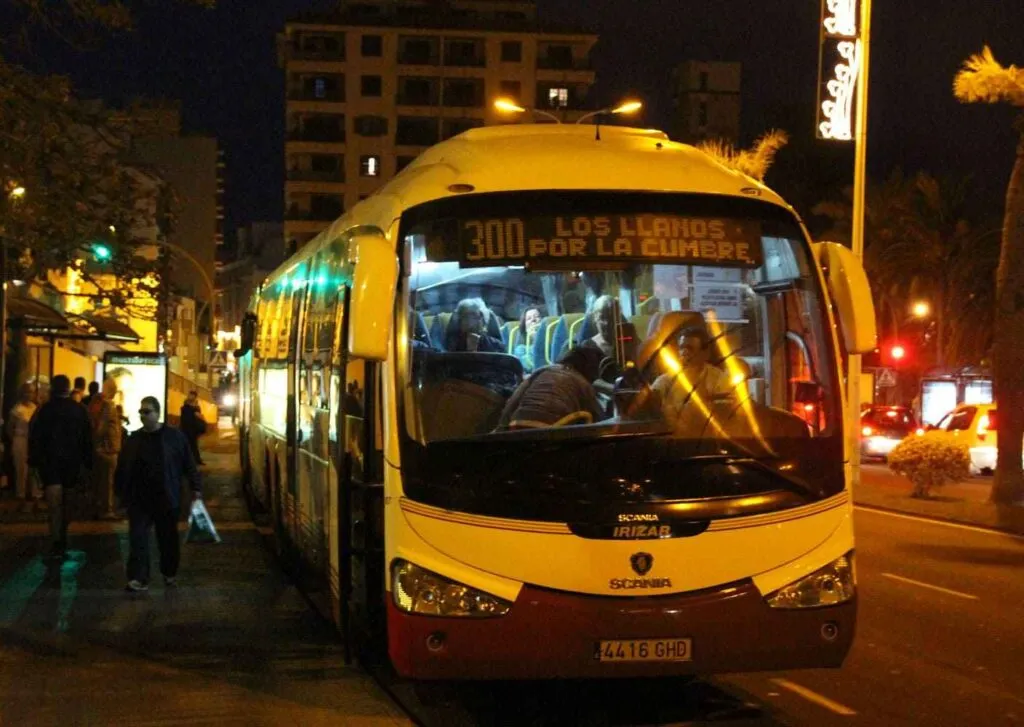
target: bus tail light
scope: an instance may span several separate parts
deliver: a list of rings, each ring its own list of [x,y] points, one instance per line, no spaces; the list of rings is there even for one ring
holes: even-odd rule
[[[822,568],[790,584],[767,596],[766,601],[772,608],[789,609],[810,608],[837,605],[853,599],[855,592],[855,583],[853,565],[853,551],[850,552]]]
[[[403,560],[396,560],[392,566],[392,592],[395,605],[403,612],[436,616],[482,618],[502,616],[508,614],[512,603],[444,577]]]

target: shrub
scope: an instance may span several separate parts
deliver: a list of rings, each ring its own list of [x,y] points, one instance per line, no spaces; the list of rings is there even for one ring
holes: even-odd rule
[[[970,458],[968,448],[964,445],[926,436],[909,436],[900,442],[889,455],[888,462],[891,470],[909,479],[913,485],[912,497],[928,497],[931,489],[962,480],[969,476]]]

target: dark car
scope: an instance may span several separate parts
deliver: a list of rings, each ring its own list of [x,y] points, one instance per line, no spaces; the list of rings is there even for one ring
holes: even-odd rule
[[[909,407],[899,406],[884,406],[874,405],[861,412],[861,454],[863,459],[878,459],[885,460],[894,447],[907,436],[920,433],[918,423],[913,412]]]

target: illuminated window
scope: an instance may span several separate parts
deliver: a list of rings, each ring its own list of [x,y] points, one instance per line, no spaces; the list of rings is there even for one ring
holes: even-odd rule
[[[323,78],[316,78],[314,81],[314,94],[315,98],[321,99],[325,98],[327,93],[326,80]]]
[[[568,104],[568,88],[550,88],[548,92],[549,106],[556,108],[565,108]]]
[[[364,177],[375,177],[380,176],[380,155],[365,155],[360,158],[360,175]]]

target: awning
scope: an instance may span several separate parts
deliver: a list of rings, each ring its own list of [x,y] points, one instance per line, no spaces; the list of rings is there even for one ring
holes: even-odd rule
[[[99,315],[63,314],[42,302],[31,298],[11,296],[7,300],[7,327],[23,330],[29,335],[51,338],[86,340],[98,340],[118,342],[137,342],[142,339],[132,328],[114,318]]]
[[[71,332],[57,335],[58,338],[69,338],[95,340],[105,340],[121,342],[137,342],[142,339],[132,328],[114,318],[96,315],[74,314],[67,314],[67,318],[72,328]]]
[[[58,335],[69,330],[71,326],[68,320],[60,313],[46,304],[34,299],[14,296],[8,296],[7,301],[7,327],[22,329],[31,335],[48,336]]]

